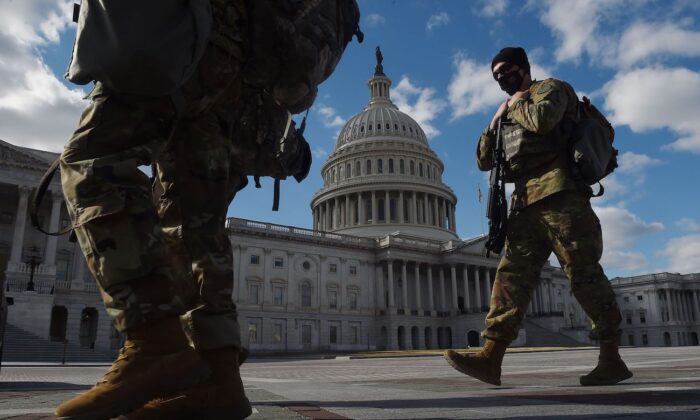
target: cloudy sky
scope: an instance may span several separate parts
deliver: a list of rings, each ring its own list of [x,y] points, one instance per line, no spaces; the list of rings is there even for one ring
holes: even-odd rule
[[[366,83],[373,73],[375,45],[382,46],[385,72],[393,81],[391,96],[397,105],[420,123],[446,167],[444,180],[459,196],[457,211],[459,236],[466,238],[481,234],[483,223],[477,190],[487,191],[486,177],[474,167],[474,149],[478,135],[504,97],[489,73],[490,58],[503,46],[522,46],[528,51],[536,80],[551,77],[566,80],[603,110],[616,127],[616,144],[621,154],[619,169],[605,181],[606,194],[592,202],[603,226],[605,245],[603,264],[610,277],[664,271],[687,273],[700,271],[700,133],[700,2],[692,0],[608,0],[468,1],[360,0],[365,43],[351,43],[334,75],[321,86],[319,97],[311,111],[307,129],[315,160],[309,178],[300,185],[292,180],[283,183],[280,212],[272,212],[272,181],[263,179],[263,189],[248,188],[240,193],[229,212],[233,216],[303,227],[311,227],[310,198],[321,186],[320,167],[334,147],[335,137],[345,122],[364,107],[368,99]],[[84,105],[85,89],[63,81],[76,28],[70,21],[72,0],[1,0],[0,31],[0,139],[23,146],[59,151],[75,126]]]

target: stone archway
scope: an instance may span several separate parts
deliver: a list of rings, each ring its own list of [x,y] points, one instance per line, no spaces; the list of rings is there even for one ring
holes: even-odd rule
[[[66,306],[53,306],[51,313],[50,328],[49,335],[51,341],[62,342],[66,339],[66,333],[68,313]]]
[[[425,335],[425,348],[427,349],[431,349],[433,348],[432,337],[432,331],[431,327],[425,327],[424,331]]]
[[[419,329],[416,325],[411,328],[411,339],[412,349],[420,349],[420,344]]]
[[[94,349],[96,337],[97,336],[98,320],[99,315],[97,310],[92,307],[87,307],[81,312],[79,336],[80,346]]]
[[[380,330],[379,343],[378,341],[377,348],[380,350],[386,350],[387,348],[388,334],[386,326],[382,326]]]
[[[446,348],[450,349],[454,346],[452,344],[453,342],[452,335],[452,331],[451,327],[447,327],[444,329],[445,333],[445,342]]]
[[[672,342],[670,333],[666,332],[665,331],[663,335],[664,337],[664,345],[667,346],[672,346]]]
[[[697,346],[700,344],[698,339],[698,335],[697,332],[691,332],[690,335],[690,345]]]
[[[480,339],[479,334],[476,330],[472,330],[467,333],[467,346],[470,347],[479,347],[480,345]]]
[[[397,331],[398,337],[398,346],[399,350],[405,350],[406,348],[406,338],[405,327],[403,326],[399,326]]]

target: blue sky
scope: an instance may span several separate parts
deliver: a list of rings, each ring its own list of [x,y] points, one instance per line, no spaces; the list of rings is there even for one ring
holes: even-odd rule
[[[319,96],[311,110],[306,133],[315,155],[310,175],[301,185],[292,180],[283,182],[280,212],[271,212],[273,180],[263,179],[263,189],[249,187],[240,193],[228,212],[232,216],[302,227],[311,227],[310,199],[321,186],[320,167],[334,147],[336,134],[350,117],[361,111],[369,99],[366,84],[374,69],[374,47],[382,46],[385,73],[393,80],[391,96],[400,109],[419,121],[430,139],[430,145],[445,163],[444,181],[457,193],[458,234],[464,238],[481,234],[483,221],[476,189],[487,190],[486,176],[475,168],[474,149],[478,135],[504,97],[489,73],[490,58],[503,46],[522,46],[528,51],[535,79],[553,77],[566,80],[603,110],[615,126],[621,167],[605,181],[606,194],[592,202],[603,226],[605,245],[603,264],[609,277],[663,271],[700,272],[700,200],[696,183],[700,178],[700,2],[689,0],[514,1],[510,0],[470,1],[359,0],[365,43],[351,42],[334,74],[320,87]],[[15,144],[58,151],[75,126],[84,104],[82,89],[61,79],[68,62],[76,27],[69,22],[72,0],[4,0],[0,29],[0,138]]]

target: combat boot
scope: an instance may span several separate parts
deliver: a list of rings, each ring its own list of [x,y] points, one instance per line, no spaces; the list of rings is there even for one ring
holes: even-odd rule
[[[633,373],[629,370],[619,355],[618,346],[616,342],[601,342],[599,359],[598,364],[589,374],[580,377],[580,384],[584,386],[609,385],[613,385],[632,377]]]
[[[207,363],[212,373],[206,382],[166,398],[152,400],[139,409],[118,419],[122,420],[242,420],[252,414],[252,409],[245,394],[239,371],[239,352],[232,347],[201,352],[202,356]]]
[[[196,351],[190,347],[177,316],[126,331],[127,339],[116,360],[100,381],[87,392],[61,404],[56,409],[55,414],[59,419],[82,420],[103,420],[134,410],[153,398],[171,395],[205,380],[210,375],[207,365]]]
[[[508,345],[508,342],[487,339],[485,344],[482,350],[475,354],[468,354],[464,355],[452,350],[448,350],[443,354],[448,363],[457,370],[465,374],[487,383],[500,386],[501,366],[504,355]]]

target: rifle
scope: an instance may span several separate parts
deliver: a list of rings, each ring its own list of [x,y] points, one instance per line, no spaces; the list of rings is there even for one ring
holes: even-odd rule
[[[487,208],[487,216],[489,220],[489,229],[488,238],[485,246],[487,250],[486,255],[488,259],[490,252],[500,253],[505,243],[507,228],[507,206],[505,190],[505,165],[506,165],[501,126],[504,117],[500,117],[498,121],[496,136],[496,146],[493,151],[493,166],[490,173],[490,183]]]

